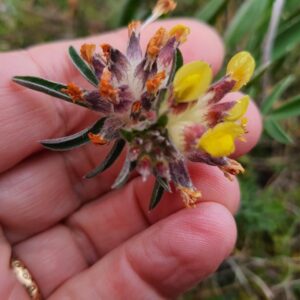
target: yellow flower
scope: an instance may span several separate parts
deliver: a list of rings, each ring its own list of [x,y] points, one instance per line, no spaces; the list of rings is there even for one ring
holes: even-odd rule
[[[206,92],[211,82],[212,78],[212,71],[210,67],[206,62],[200,61],[197,61],[186,64],[179,69],[175,75],[173,83],[174,85],[174,90],[175,98],[176,102],[181,103],[195,101]]]
[[[238,100],[237,102],[229,111],[227,116],[225,117],[225,121],[236,121],[242,118],[242,117],[247,111],[250,102],[250,98],[249,96],[245,96]]]
[[[232,122],[219,123],[219,124],[212,128],[207,130],[198,141],[198,147],[203,150],[209,154],[213,157],[219,157],[228,156],[235,151],[235,139],[242,136],[245,132],[242,126],[236,123]]]
[[[233,91],[235,91],[239,90],[242,86],[246,85],[252,76],[255,68],[255,61],[251,54],[245,51],[243,51],[236,54],[236,55],[232,57],[227,66],[227,70],[226,74],[230,76],[232,79],[236,81],[236,83],[233,89]]]

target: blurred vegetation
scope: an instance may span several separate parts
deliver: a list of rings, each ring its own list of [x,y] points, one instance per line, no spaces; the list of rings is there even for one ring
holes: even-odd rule
[[[281,0],[212,0],[208,1],[194,0],[178,0],[178,8],[173,15],[193,17],[211,24],[225,39],[228,57],[237,51],[243,49],[249,50],[255,57],[258,65],[256,75],[246,90],[257,102],[263,113],[265,131],[259,144],[252,152],[241,159],[247,170],[246,174],[240,177],[242,196],[242,205],[237,217],[239,237],[235,252],[221,267],[216,274],[185,295],[183,299],[227,300],[240,299],[266,299],[287,300],[300,299],[300,148],[300,129],[299,125],[300,105],[300,0],[286,0],[283,9],[278,11],[280,18],[274,37],[268,45],[271,50],[268,57],[266,41],[270,35],[269,26],[271,20],[276,21],[276,12],[272,9],[280,4]],[[47,41],[84,36],[126,25],[129,20],[143,17],[147,15],[154,1],[126,0],[111,1],[105,0],[0,0],[0,50],[4,51],[28,46]]]

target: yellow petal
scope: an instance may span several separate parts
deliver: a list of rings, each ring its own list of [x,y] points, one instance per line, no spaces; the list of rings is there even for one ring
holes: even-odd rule
[[[255,61],[254,59],[249,52],[243,51],[236,54],[236,55],[232,57],[227,66],[227,70],[226,74],[230,76],[232,79],[236,81],[236,83],[233,89],[233,91],[235,91],[239,90],[242,86],[246,85],[252,76],[255,68]]]
[[[213,128],[206,131],[199,140],[198,147],[214,157],[219,157],[228,156],[235,151],[235,139],[243,134],[244,134],[244,130],[241,125],[239,125],[233,122],[226,122],[218,124]]]
[[[237,102],[229,111],[227,116],[225,118],[226,121],[236,121],[242,118],[242,117],[247,111],[250,102],[250,98],[249,96],[245,96],[238,100]]]
[[[200,61],[195,61],[185,65],[180,68],[175,75],[173,84],[174,86],[174,90],[176,102],[181,103],[186,102],[190,102],[196,100],[206,92],[211,82],[212,78],[212,71],[210,67],[206,62]]]
[[[187,40],[187,37],[190,33],[190,28],[184,25],[180,24],[176,25],[169,31],[169,36],[171,37],[175,37],[178,42],[183,43]]]

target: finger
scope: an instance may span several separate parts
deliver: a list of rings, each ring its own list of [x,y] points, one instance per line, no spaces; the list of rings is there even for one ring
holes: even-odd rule
[[[31,237],[15,246],[15,250],[18,256],[25,261],[27,265],[32,265],[31,270],[37,279],[40,286],[47,295],[57,288],[61,283],[84,269],[84,262],[93,263],[130,238],[146,229],[152,224],[175,213],[183,208],[183,203],[181,197],[178,193],[166,194],[159,205],[153,212],[149,213],[148,207],[153,181],[149,181],[145,184],[138,176],[122,189],[109,193],[98,200],[84,206],[64,222],[69,227],[57,226],[50,230]],[[237,181],[231,182],[226,179],[220,171],[215,168],[200,164],[192,164],[189,169],[195,185],[201,190],[203,195],[199,205],[201,207],[208,202],[221,204],[232,212],[236,211],[239,201],[239,190]],[[26,234],[17,223],[13,229],[7,228],[6,234],[11,238],[20,238],[19,232]],[[43,219],[46,215],[38,216],[42,227],[44,223]],[[27,222],[22,222],[23,226],[31,222],[25,217]],[[9,217],[7,222],[13,218]],[[51,268],[47,265],[51,263]],[[80,251],[83,257],[80,256]]]
[[[1,226],[0,229],[0,299],[29,299],[26,293],[24,288],[18,283],[15,275],[10,267],[11,252],[11,248],[6,239],[4,235]]]
[[[82,179],[83,175],[93,168],[101,159],[96,147],[90,146],[78,149],[69,153],[45,152],[30,158],[21,163],[16,167],[0,175],[0,188],[1,192],[0,203],[0,223],[5,226],[5,232],[7,237],[11,243],[18,242],[34,234],[47,229],[65,218],[77,209],[84,203],[91,199],[95,199],[98,195],[109,191],[112,183],[116,176],[116,172],[106,171],[97,178],[90,180]],[[120,169],[122,162],[122,157],[114,164],[114,170]]]
[[[18,258],[23,261],[30,271],[45,298],[60,285],[64,282],[87,268],[88,264],[81,250],[78,246],[71,232],[66,227],[57,225],[49,230],[41,233],[13,247],[13,251]]]
[[[134,242],[128,241],[125,247],[121,246],[111,253],[120,253],[113,257],[109,254],[103,258],[104,264],[100,261],[96,266],[98,272],[102,269],[109,277],[113,274],[117,275],[119,268],[118,264],[124,253],[139,259],[133,263],[138,264],[143,260],[141,256],[145,255],[144,260],[149,261],[149,266],[141,264],[141,272],[152,272],[159,269],[156,264],[161,263],[154,258],[164,261],[165,257],[170,256],[176,261],[176,265],[169,265],[170,259],[165,260],[164,269],[167,273],[171,268],[182,268],[181,272],[185,272],[184,267],[190,268],[190,262],[186,260],[193,260],[198,263],[199,270],[192,272],[197,280],[213,271],[217,266],[230,252],[235,239],[235,226],[229,211],[219,204],[208,202],[195,209],[189,209],[178,212],[170,217],[154,225],[142,233],[133,238]],[[15,246],[14,251],[19,258],[27,265],[41,290],[44,297],[48,297],[56,289],[69,279],[88,268],[88,265],[92,262],[91,257],[98,257],[91,247],[86,247],[90,242],[88,238],[63,226],[55,226],[55,227]],[[106,282],[99,273],[99,281],[93,283],[100,287],[105,290]],[[149,269],[152,264],[148,253],[142,253],[143,249],[148,250],[154,255],[153,269]],[[78,299],[102,298],[98,296],[90,297],[79,294]],[[111,260],[115,260],[115,265],[112,270],[108,270]],[[84,291],[90,287],[82,281],[81,287]],[[132,282],[129,271],[128,276],[123,282],[127,283]],[[156,279],[165,286],[166,280],[170,275],[162,280]],[[112,228],[111,235],[115,234],[118,228]],[[138,276],[145,276],[139,272]],[[111,297],[115,300],[120,297]],[[167,253],[173,249],[173,253]],[[123,278],[115,278],[118,280]]]
[[[154,183],[153,180],[142,182],[141,178],[137,177],[122,189],[114,191],[105,195],[98,200],[84,206],[67,219],[66,223],[70,228],[87,236],[91,242],[96,252],[98,257],[102,257],[122,243],[136,234],[146,229],[148,226],[165,218],[184,208],[184,206],[180,192],[165,193],[160,203],[153,211],[149,212],[149,203]],[[240,196],[239,187],[236,179],[232,183],[216,168],[200,164],[195,164],[189,167],[192,179],[195,185],[201,192],[202,196],[199,202],[199,207],[208,202],[213,202],[221,204],[233,213],[237,211],[239,204]],[[112,227],[115,232],[110,232]]]
[[[133,299],[142,297],[146,299],[163,299],[176,297],[216,270],[219,265],[230,253],[234,245],[236,237],[236,228],[232,216],[224,206],[213,203],[207,203],[195,209],[183,210],[156,224],[127,242],[109,254],[89,269],[63,284],[48,300],[52,300],[68,298],[77,299]]]
[[[62,172],[57,172],[57,166],[51,156],[42,155],[40,160],[29,161],[19,166],[18,171],[13,171],[0,178],[0,187],[3,191],[0,202],[0,219],[5,228],[6,235],[11,243],[19,242],[52,226],[76,210],[84,201],[79,190],[85,190],[89,193],[98,193],[92,188],[93,183],[80,179],[76,182]],[[102,247],[97,251],[101,256],[132,235],[146,228],[148,225],[182,208],[183,204],[180,194],[175,193],[167,194],[159,207],[149,214],[148,205],[153,186],[153,179],[149,180],[145,185],[140,178],[136,178],[128,184],[125,188],[111,192],[97,200],[93,204],[85,206],[76,212],[71,219],[71,224],[97,239],[95,243]],[[237,181],[230,182],[226,179],[221,171],[214,167],[201,164],[192,163],[189,168],[193,180],[195,184],[203,194],[201,201],[211,201],[218,202],[224,205],[234,213],[239,205],[239,189]],[[99,179],[95,179],[95,183],[103,182],[98,190],[104,188],[117,174],[118,164],[113,168],[114,172],[105,172]],[[120,224],[130,224],[116,235],[106,237],[114,221]],[[78,152],[74,154],[74,159],[78,158]],[[100,230],[97,235],[94,231],[95,229]],[[146,224],[144,219],[143,215],[147,216]],[[108,238],[113,240],[108,244]],[[59,154],[54,155],[60,158]],[[103,242],[102,237],[107,242]],[[25,164],[29,163],[30,167]]]
[[[95,114],[89,113],[85,110],[49,97],[26,89],[11,83],[11,78],[16,75],[30,75],[44,77],[50,80],[65,82],[74,81],[81,84],[83,81],[78,73],[68,60],[67,53],[68,45],[73,44],[78,48],[84,42],[102,43],[107,42],[118,48],[124,49],[126,45],[127,33],[125,29],[115,32],[109,33],[83,40],[71,41],[56,43],[35,47],[27,51],[22,51],[0,54],[0,63],[1,67],[0,74],[1,79],[0,88],[0,95],[4,100],[0,102],[0,139],[5,140],[0,149],[0,156],[3,158],[0,163],[0,172],[13,166],[29,155],[41,149],[37,141],[55,136],[65,135],[80,128],[89,121],[95,118]],[[223,57],[223,45],[218,35],[209,27],[201,23],[190,20],[181,19],[161,22],[148,27],[143,37],[143,46],[153,33],[156,26],[165,26],[169,28],[181,21],[191,28],[192,33],[190,38],[183,47],[183,53],[188,60],[207,59],[215,71],[220,67]],[[198,37],[206,38],[205,43]]]

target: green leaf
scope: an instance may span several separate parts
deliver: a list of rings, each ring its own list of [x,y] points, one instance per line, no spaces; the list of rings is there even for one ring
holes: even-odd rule
[[[149,206],[149,210],[151,210],[155,208],[158,204],[162,198],[164,192],[164,188],[157,179],[156,182],[155,182],[151,198]]]
[[[134,133],[133,132],[122,129],[121,128],[120,133],[125,140],[129,142],[131,142],[132,141],[134,137]]]
[[[135,168],[136,164],[136,161],[132,162],[128,154],[127,155],[127,156],[124,163],[122,168],[117,178],[113,184],[111,188],[114,189],[121,188],[127,181],[131,171]]]
[[[299,0],[290,0],[286,1],[284,9],[284,13],[286,14],[298,12],[300,9]]]
[[[255,71],[251,79],[247,85],[248,88],[255,83],[260,79],[261,79],[262,75],[271,67],[271,63],[266,63],[266,64],[259,66]]]
[[[270,113],[269,118],[273,119],[274,120],[278,120],[292,117],[299,116],[300,114],[300,95],[299,95],[295,97],[281,105],[280,107]]]
[[[286,78],[285,78],[277,84],[275,86],[270,94],[263,102],[261,106],[261,109],[262,113],[266,115],[271,109],[274,103],[279,100],[282,95],[293,82],[295,79],[296,78],[292,75],[291,75]]]
[[[255,31],[251,34],[247,36],[247,42],[243,48],[247,49],[250,53],[251,52],[254,57],[260,58],[262,53],[261,52],[261,46],[264,41],[265,38],[269,28],[270,20],[272,14],[272,10],[270,6],[270,9],[266,8],[263,15],[255,22]]]
[[[77,52],[73,46],[70,46],[69,49],[69,54],[75,66],[86,79],[93,85],[97,87],[99,83],[99,81],[96,75],[95,74],[85,62]]]
[[[183,66],[184,62],[183,56],[181,51],[179,51],[181,50],[177,48],[176,50],[175,57],[175,62],[176,60],[175,67],[175,75],[177,71],[177,70]]]
[[[286,144],[290,144],[293,143],[293,140],[276,121],[267,119],[269,120],[267,120],[265,121],[264,128],[268,135],[280,143]]]
[[[109,153],[99,166],[98,166],[93,170],[86,175],[85,176],[84,178],[89,179],[94,177],[100,173],[101,173],[111,166],[114,163],[121,153],[125,145],[125,141],[122,139],[118,139],[114,144],[112,148]]]
[[[276,39],[273,52],[272,55],[272,59],[275,60],[279,59],[286,55],[289,55],[290,51],[297,45],[300,43],[300,18],[299,18],[295,21],[297,22],[292,22],[291,25],[286,28],[282,31],[280,33]]]
[[[162,104],[167,98],[168,91],[167,88],[162,88],[159,92],[159,94],[157,98],[157,111],[159,111],[160,107]],[[158,123],[157,121],[158,125],[159,126],[163,126],[165,121],[167,121],[167,120],[163,118],[159,118]]]
[[[168,181],[165,179],[159,176],[157,176],[156,179],[164,189],[165,190],[168,192],[171,192],[171,188]]]
[[[173,82],[175,75],[178,69],[183,66],[184,60],[183,61],[183,56],[180,50],[177,48],[174,55],[173,63],[168,80],[167,86],[172,82]]]
[[[225,33],[225,41],[229,48],[235,48],[244,37],[247,36],[253,32],[258,33],[255,31],[256,27],[255,24],[258,24],[258,21],[265,15],[266,11],[270,4],[270,1],[266,0],[262,1],[263,0],[248,0],[243,2],[227,29]]]
[[[122,11],[123,12],[120,19],[119,26],[127,26],[129,23],[130,22],[135,19],[135,15],[136,15],[141,3],[141,1],[139,0],[127,0],[124,7]]]
[[[208,23],[212,21],[218,14],[227,4],[227,1],[225,0],[211,0],[198,12],[197,12],[195,16],[203,21]]]
[[[105,117],[99,120],[91,126],[75,134],[65,137],[53,139],[42,140],[41,143],[44,147],[51,150],[60,151],[64,151],[73,149],[81,146],[89,142],[88,133],[91,132],[95,134],[99,133],[106,119]]]
[[[165,115],[160,116],[160,117],[157,121],[156,125],[160,127],[164,127],[162,128],[166,127],[167,123],[168,123],[168,119],[167,115],[163,114]]]
[[[17,77],[13,77],[13,81],[17,83],[18,84],[31,89],[37,91],[65,100],[65,101],[73,103],[72,99],[69,96],[62,92],[62,88],[63,89],[67,88],[67,86],[60,83],[55,82],[46,80],[41,78],[29,76],[15,76]],[[81,106],[88,107],[87,103],[81,102],[77,102],[75,103]]]

